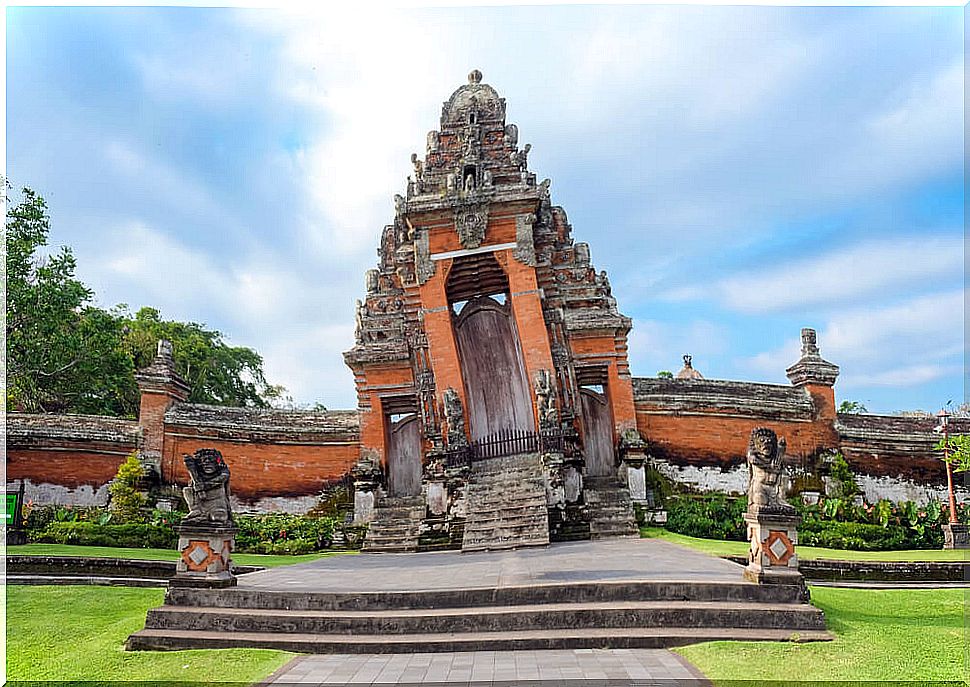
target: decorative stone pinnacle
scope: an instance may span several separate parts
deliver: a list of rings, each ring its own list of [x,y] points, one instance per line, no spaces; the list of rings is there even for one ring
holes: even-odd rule
[[[684,367],[675,375],[675,379],[687,380],[704,379],[703,375],[692,367],[692,356],[689,354],[684,354],[683,357]]]
[[[816,331],[811,328],[801,328],[801,341],[802,345],[801,350],[801,354],[803,358],[808,357],[820,357],[819,349],[817,345],[817,338]]]
[[[801,333],[801,359],[786,370],[786,374],[793,385],[800,386],[807,384],[814,384],[826,386],[833,386],[839,373],[839,366],[822,359],[817,342],[817,335],[815,330],[811,328],[802,328]]]
[[[471,84],[477,84],[481,82],[482,78],[482,73],[477,69],[475,69],[468,74],[468,82]]]

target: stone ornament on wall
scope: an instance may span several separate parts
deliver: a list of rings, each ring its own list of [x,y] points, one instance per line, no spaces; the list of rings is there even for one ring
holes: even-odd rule
[[[535,267],[537,263],[533,233],[533,226],[536,220],[536,216],[530,213],[517,215],[515,219],[516,223],[516,246],[513,252],[514,258],[521,263],[530,266]]]
[[[488,203],[461,206],[456,209],[454,221],[461,245],[466,249],[474,249],[479,247],[485,238],[488,219]]]
[[[748,491],[748,512],[767,511],[794,514],[796,510],[784,499],[784,494],[787,489],[788,479],[783,463],[787,447],[786,440],[778,438],[774,431],[763,427],[752,429],[746,458],[750,475]]]

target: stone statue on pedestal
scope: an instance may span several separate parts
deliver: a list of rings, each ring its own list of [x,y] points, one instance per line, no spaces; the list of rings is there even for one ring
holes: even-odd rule
[[[747,453],[750,478],[748,489],[748,506],[744,518],[747,525],[749,544],[748,564],[744,570],[744,578],[758,583],[800,585],[807,599],[808,591],[799,572],[795,547],[797,543],[797,527],[801,520],[794,507],[787,503],[784,498],[788,480],[783,463],[787,444],[768,428],[760,427],[752,430]]]
[[[183,494],[190,511],[183,520],[183,524],[210,524],[222,526],[232,526],[232,519],[229,498],[229,487],[230,471],[219,450],[204,448],[198,450],[192,455],[184,455],[183,459],[191,477],[191,484],[183,489]]]
[[[171,586],[227,587],[236,585],[236,579],[232,572],[231,554],[237,529],[232,518],[229,483],[230,471],[221,453],[215,448],[200,448],[192,455],[185,455],[184,460],[192,482],[182,490],[190,512],[177,528],[179,559]]]

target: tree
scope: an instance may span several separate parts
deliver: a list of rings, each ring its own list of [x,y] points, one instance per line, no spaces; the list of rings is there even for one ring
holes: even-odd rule
[[[840,403],[838,410],[839,413],[856,414],[863,414],[868,412],[867,408],[862,402],[845,400]]]
[[[112,514],[116,515],[121,523],[135,523],[144,521],[142,510],[148,503],[148,499],[139,489],[142,481],[147,473],[135,454],[131,453],[127,458],[125,462],[120,465],[115,477],[109,486],[110,500],[109,507]]]
[[[207,329],[199,323],[162,320],[158,310],[144,306],[132,317],[128,317],[125,341],[137,369],[151,364],[159,338],[172,341],[176,369],[191,387],[189,402],[233,406],[270,407],[270,401],[286,395],[283,387],[268,384],[262,368],[262,357],[251,348],[230,346],[224,341],[222,332]]]
[[[285,388],[266,383],[261,355],[249,348],[228,346],[220,332],[206,329],[202,324],[163,320],[155,308],[141,308],[133,317],[124,304],[108,311],[91,305],[93,292],[75,277],[76,261],[70,248],[62,247],[56,252],[46,251],[51,224],[43,197],[25,187],[20,203],[7,207],[6,228],[7,307],[6,312],[8,407],[20,411],[117,415],[134,417],[138,407],[138,392],[133,371],[151,364],[159,338],[172,340],[177,368],[191,387],[191,402],[236,406],[269,406],[270,400],[285,397]]]
[[[46,256],[42,249],[48,245],[49,219],[44,199],[28,188],[23,188],[21,202],[8,206],[5,225],[7,300],[5,329],[7,340],[7,407],[30,412],[65,412],[125,414],[133,407],[135,394],[131,360],[121,345],[120,334],[122,325],[118,316],[88,305],[93,293],[75,277],[76,261],[68,246]]]
[[[949,510],[949,523],[958,523],[956,504],[956,499],[952,473],[970,472],[970,435],[953,435],[940,440],[934,448],[943,452],[941,458],[946,463]]]
[[[657,378],[664,379],[673,379],[674,377],[673,373],[667,370],[662,370],[657,372]]]

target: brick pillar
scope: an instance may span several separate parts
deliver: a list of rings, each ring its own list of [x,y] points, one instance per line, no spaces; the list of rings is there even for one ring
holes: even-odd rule
[[[811,396],[815,409],[815,421],[819,424],[817,436],[822,437],[826,445],[818,448],[833,448],[838,445],[839,437],[835,425],[837,416],[834,392],[834,385],[839,373],[839,367],[823,359],[820,355],[815,329],[803,328],[801,332],[802,347],[800,360],[786,370],[787,376],[794,386],[803,388]]]
[[[164,414],[174,403],[187,400],[190,392],[189,385],[176,373],[171,344],[168,340],[159,340],[156,356],[149,366],[138,371],[135,376],[140,393],[139,423],[143,433],[143,440],[140,452],[142,461],[157,470],[164,481],[169,481],[172,475],[165,475],[162,471],[162,458],[164,450]]]
[[[438,268],[433,276],[420,287],[420,295],[426,335],[428,340],[429,354],[434,374],[437,400],[439,404],[443,403],[444,392],[450,387],[455,389],[462,401],[467,421],[467,406],[457,347],[452,326],[451,310],[448,305],[446,290],[446,281],[452,261],[448,259],[438,261]]]
[[[496,252],[496,257],[508,276],[511,299],[511,307],[521,347],[529,387],[533,394],[533,408],[536,407],[533,381],[539,370],[546,369],[550,374],[555,375],[548,332],[544,319],[535,268],[521,263],[513,258],[511,249]]]

